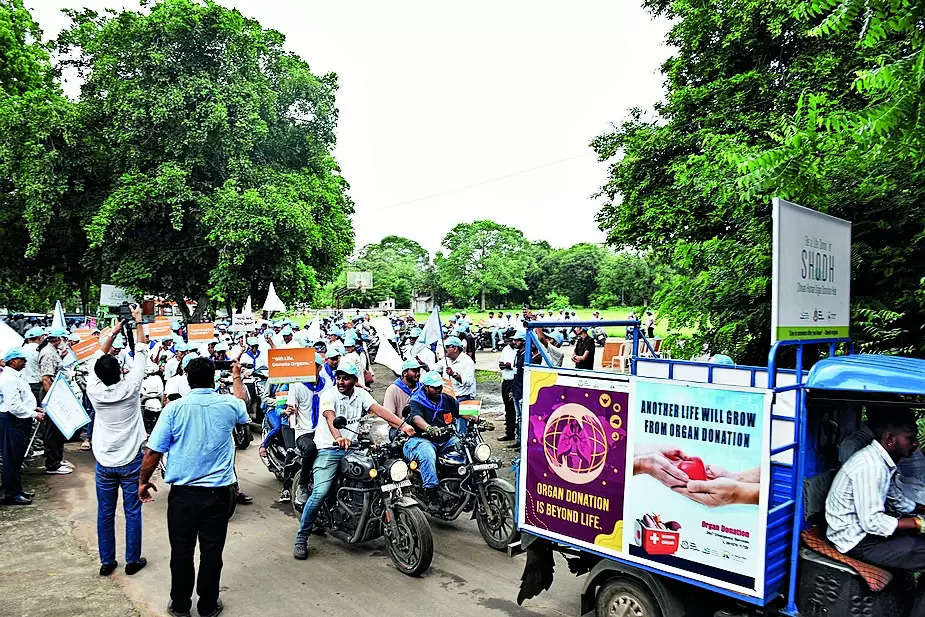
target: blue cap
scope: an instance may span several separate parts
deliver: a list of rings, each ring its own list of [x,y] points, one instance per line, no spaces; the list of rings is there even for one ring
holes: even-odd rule
[[[517,330],[512,337],[512,340],[525,340],[526,338],[526,332],[523,330]]]
[[[46,333],[41,327],[31,327],[24,335],[24,339],[36,338],[40,337]]]
[[[336,373],[344,373],[353,376],[358,379],[359,377],[359,370],[356,363],[347,363],[339,364],[338,368],[336,369]]]
[[[290,326],[287,325],[281,329],[280,334],[280,335],[284,336],[288,336],[293,335],[293,332]]]
[[[341,345],[337,344],[333,344],[327,348],[326,357],[338,357],[344,355],[345,351]]]
[[[247,338],[247,342],[248,346],[254,346],[259,345],[259,338],[254,336],[252,336]]]
[[[409,359],[404,362],[401,368],[402,373],[406,370],[420,369],[421,365],[414,359]]]
[[[54,337],[65,337],[69,334],[66,329],[62,327],[50,328],[49,336]]]
[[[421,328],[416,327],[411,329],[410,333],[410,337],[415,338],[416,338],[420,337],[421,333]]]
[[[711,363],[723,365],[727,365],[734,366],[735,364],[732,358],[727,355],[718,354],[711,357]]]
[[[554,332],[551,334],[551,338],[555,340],[557,343],[561,345],[564,341],[564,339],[563,335],[559,332]]]
[[[121,334],[114,338],[112,345],[113,348],[120,349],[125,348],[125,343],[123,338]]]
[[[20,358],[25,359],[27,358],[22,349],[17,347],[9,350],[4,357],[4,362],[9,362],[12,360]]]
[[[352,332],[351,334],[347,335],[344,341],[344,345],[347,346],[355,346],[357,341],[355,336]]]
[[[181,364],[183,369],[185,370],[186,369],[188,364],[194,359],[198,357],[198,355],[194,354],[189,354],[185,356],[184,357]]]
[[[419,384],[426,386],[437,387],[441,387],[445,384],[439,371],[435,370],[430,370],[421,377]]]
[[[447,347],[454,346],[462,349],[463,345],[461,340],[456,336],[451,336],[445,340],[445,346]]]

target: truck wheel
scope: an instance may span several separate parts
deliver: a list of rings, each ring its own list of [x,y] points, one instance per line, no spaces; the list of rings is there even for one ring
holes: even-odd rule
[[[661,612],[655,599],[649,590],[641,584],[624,578],[615,578],[605,583],[598,591],[596,597],[596,617],[661,617]]]

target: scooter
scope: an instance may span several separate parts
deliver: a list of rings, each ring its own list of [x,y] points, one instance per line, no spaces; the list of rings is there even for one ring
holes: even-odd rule
[[[232,431],[234,442],[237,449],[246,449],[252,441],[252,435],[248,424],[236,424]],[[219,385],[216,390],[217,392],[227,394],[231,392],[232,388],[232,379],[230,375],[223,371],[218,380]]]
[[[591,335],[597,346],[603,347],[606,342],[607,338],[607,334],[603,327],[596,327],[591,330]]]

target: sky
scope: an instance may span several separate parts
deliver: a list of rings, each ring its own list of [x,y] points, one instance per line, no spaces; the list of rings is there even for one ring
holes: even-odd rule
[[[592,196],[606,180],[606,165],[597,161],[589,142],[623,120],[631,106],[649,107],[663,96],[663,78],[657,70],[672,50],[663,43],[668,24],[645,13],[639,0],[578,0],[569,3],[546,0],[474,0],[464,3],[406,0],[298,0],[222,1],[286,36],[286,47],[306,60],[316,74],[337,73],[339,118],[335,155],[351,188],[357,249],[392,234],[410,237],[432,252],[439,250],[442,237],[456,224],[485,218],[520,228],[531,241],[545,240],[555,247],[605,240],[594,219],[600,205]],[[138,2],[122,0],[24,0],[49,39],[68,24],[61,8],[138,8]]]

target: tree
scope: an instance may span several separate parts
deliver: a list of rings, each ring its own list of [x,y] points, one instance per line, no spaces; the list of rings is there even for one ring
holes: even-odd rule
[[[654,302],[675,333],[683,327],[694,329],[693,348],[730,353],[740,362],[764,363],[770,341],[770,199],[747,194],[737,183],[740,160],[772,147],[783,118],[793,117],[802,93],[811,88],[839,98],[846,107],[859,108],[860,98],[849,90],[849,73],[865,56],[846,35],[823,40],[809,34],[792,12],[799,1],[721,0],[693,3],[680,0],[649,0],[645,4],[654,14],[672,21],[667,42],[678,51],[662,65],[668,95],[651,115],[637,108],[616,131],[598,137],[592,144],[602,161],[609,161],[610,178],[601,191],[607,202],[597,216],[612,245],[646,251],[658,262],[671,265],[675,272],[657,293]]]
[[[599,268],[596,280],[596,293],[591,297],[590,304],[593,308],[603,309],[615,306],[648,306],[656,290],[656,269],[644,257],[627,252],[617,253],[608,252],[604,256]]]
[[[348,293],[344,297],[343,302],[351,306],[362,307],[371,306],[376,302],[390,298],[394,298],[398,307],[406,307],[411,305],[412,296],[415,290],[426,288],[428,272],[431,266],[429,252],[418,243],[405,237],[390,235],[378,243],[366,245],[361,251],[357,260],[350,262],[349,270],[368,271],[372,273],[373,285],[369,291]]]
[[[301,58],[284,50],[284,36],[211,1],[163,0],[144,13],[131,11],[102,15],[90,10],[68,11],[73,25],[58,38],[60,54],[84,79],[79,102],[82,135],[92,136],[88,148],[94,161],[106,161],[105,179],[87,227],[91,255],[104,267],[108,280],[136,292],[162,293],[176,300],[187,319],[197,321],[211,303],[240,306],[248,294],[259,298],[272,280],[284,301],[301,299],[335,276],[354,246],[347,186],[331,153],[334,144],[336,76],[315,76]],[[184,298],[197,299],[196,315],[187,315]]]
[[[519,229],[480,219],[474,223],[459,223],[443,238],[442,245],[448,252],[446,256],[438,251],[435,262],[441,286],[458,302],[467,303],[479,296],[484,310],[486,294],[504,295],[514,290],[526,289],[525,276],[530,260],[529,244]]]
[[[86,243],[75,217],[61,207],[61,197],[68,187],[68,153],[73,138],[74,105],[63,96],[54,79],[54,71],[47,48],[41,41],[41,31],[20,0],[0,0],[0,247],[0,296],[7,307],[49,311],[55,299],[65,299],[85,274],[79,263]]]

